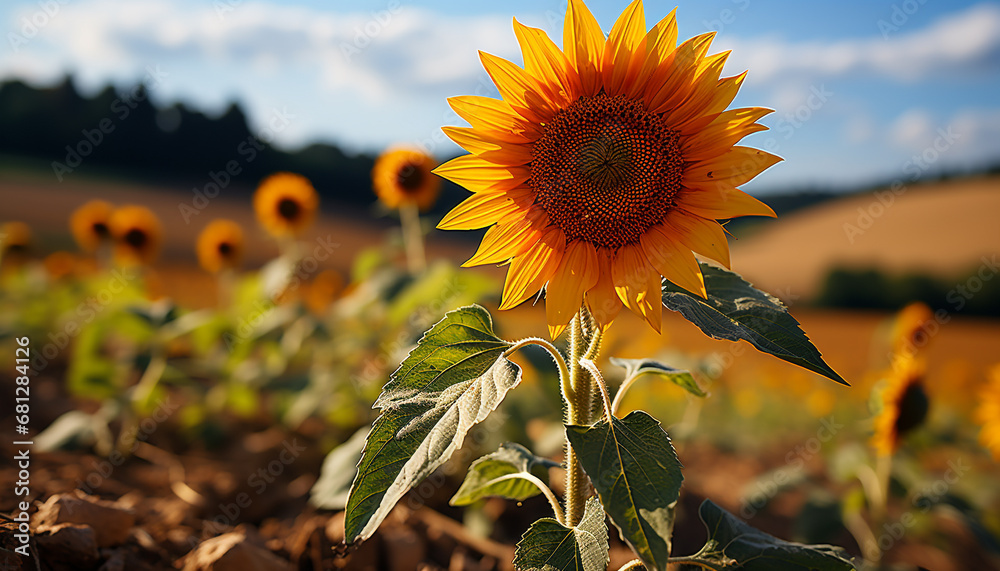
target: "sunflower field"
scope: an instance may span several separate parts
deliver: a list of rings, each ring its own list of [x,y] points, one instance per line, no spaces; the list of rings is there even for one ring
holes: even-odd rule
[[[616,20],[601,22],[583,0],[568,0],[552,11],[563,37],[512,20],[520,62],[479,51],[488,89],[452,94],[440,133],[448,151],[400,137],[376,156],[351,156],[319,144],[294,153],[275,149],[265,131],[235,140],[237,152],[191,191],[177,189],[183,169],[212,154],[213,131],[247,129],[231,108],[217,119],[154,108],[140,88],[117,102],[148,118],[102,122],[82,160],[134,124],[156,125],[147,156],[171,134],[199,124],[173,174],[138,175],[138,157],[73,174],[73,164],[24,157],[0,147],[0,389],[3,393],[0,486],[0,563],[10,570],[540,570],[1000,570],[1000,284],[997,174],[984,173],[829,198],[795,206],[746,191],[784,160],[778,150],[746,138],[769,129],[772,108],[735,104],[749,73],[724,74],[730,52],[712,47],[719,30],[684,37],[675,11],[638,0],[615,8]],[[870,247],[874,255],[908,245],[929,260],[934,248],[911,245],[922,238],[948,244],[950,265],[930,276],[908,274],[891,294],[856,279],[846,292],[848,246],[891,225],[909,224],[914,234]],[[71,108],[61,91],[2,85],[0,104],[27,118],[33,101]],[[390,36],[400,5],[392,2],[356,32],[376,42]],[[257,4],[217,3],[220,30],[231,10],[262,10]],[[981,212],[978,226],[946,214],[962,199],[963,216]],[[931,224],[913,222],[918,201]],[[343,56],[367,49],[356,37]],[[971,246],[954,246],[966,226]],[[115,153],[145,152],[124,144]]]

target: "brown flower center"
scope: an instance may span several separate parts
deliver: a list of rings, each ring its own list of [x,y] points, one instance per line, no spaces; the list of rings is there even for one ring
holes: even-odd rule
[[[141,250],[148,243],[148,236],[146,232],[140,229],[134,228],[128,231],[124,236],[124,242],[136,250]]]
[[[661,222],[674,203],[673,198],[680,188],[683,163],[679,143],[679,134],[665,126],[661,116],[646,111],[640,102],[623,96],[609,97],[603,92],[593,97],[582,97],[558,113],[534,145],[529,184],[537,194],[536,201],[548,214],[552,222],[566,234],[567,240],[582,239],[597,245],[614,249],[637,242],[649,228]]]
[[[425,178],[425,171],[418,165],[407,162],[402,165],[397,172],[397,183],[401,189],[408,194],[411,194],[421,187]]]
[[[95,235],[102,239],[107,238],[110,233],[108,226],[103,222],[96,222],[92,224],[92,229]]]
[[[906,387],[898,402],[898,414],[894,427],[897,437],[910,431],[920,425],[926,417],[929,410],[929,399],[920,382],[914,382]]]
[[[229,258],[234,252],[234,248],[230,243],[226,242],[221,242],[218,246],[218,251],[220,255],[224,258]]]
[[[284,198],[278,202],[278,212],[281,217],[288,221],[295,221],[298,217],[302,208],[297,201],[289,198]]]

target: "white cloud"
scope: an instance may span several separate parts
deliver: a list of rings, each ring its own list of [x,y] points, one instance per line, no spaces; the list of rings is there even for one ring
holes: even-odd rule
[[[889,127],[888,133],[889,141],[898,147],[911,150],[921,150],[932,140],[935,127],[932,117],[925,109],[914,108],[906,111],[896,118]]]
[[[1000,59],[1000,5],[981,4],[941,19],[926,28],[907,32],[905,28],[887,38],[878,35],[861,39],[850,39],[827,42],[790,42],[777,38],[741,39],[728,35],[721,36],[715,49],[734,49],[727,65],[728,70],[752,70],[747,79],[748,84],[762,84],[788,76],[831,77],[856,74],[888,77],[907,82],[962,73],[974,74],[995,73]]]

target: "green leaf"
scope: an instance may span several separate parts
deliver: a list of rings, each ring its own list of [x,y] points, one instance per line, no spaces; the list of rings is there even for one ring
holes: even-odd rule
[[[490,315],[484,308],[473,305],[450,312],[427,332],[392,376],[375,403],[381,412],[368,437],[346,508],[345,527],[347,541],[351,543],[369,538],[398,500],[410,489],[447,461],[462,444],[469,429],[486,418],[500,403],[508,391],[521,381],[520,367],[503,357],[510,344],[494,335]]]
[[[567,436],[584,469],[598,493],[602,503],[623,537],[635,551],[649,569],[665,570],[670,552],[670,540],[674,518],[674,508],[683,478],[680,463],[667,435],[654,418],[642,411],[634,411],[623,419],[613,418],[610,426],[605,418],[590,427],[567,425]]]
[[[372,427],[366,426],[360,429],[345,442],[330,451],[324,460],[320,476],[312,488],[309,501],[313,505],[323,509],[338,510],[343,509],[346,505],[351,484],[357,473],[357,465],[364,448],[365,441]]]
[[[609,359],[612,364],[626,369],[626,379],[648,374],[662,377],[698,397],[704,397],[708,396],[699,386],[690,372],[673,368],[650,359],[625,359],[613,357]]]
[[[501,445],[497,451],[482,457],[473,462],[461,487],[451,500],[449,504],[456,506],[468,505],[484,497],[497,496],[518,501],[522,501],[540,493],[538,487],[528,479],[510,477],[519,474],[530,474],[547,483],[548,479],[547,474],[548,468],[559,466],[559,464],[533,455],[530,451],[518,444],[509,442]],[[497,478],[506,478],[498,482]]]
[[[603,509],[599,501],[592,497],[587,501],[582,519],[577,527],[566,527],[553,518],[544,518],[537,521],[529,528],[517,545],[513,564],[516,569],[526,571],[605,571],[609,560],[608,551],[608,536]]]
[[[844,385],[849,384],[823,360],[821,355],[780,300],[755,288],[738,274],[704,263],[700,263],[707,292],[707,299],[703,299],[666,280],[663,281],[662,301],[667,308],[680,313],[710,337],[735,341],[742,339],[748,341],[759,350],[817,373]]]
[[[856,569],[846,552],[842,548],[826,545],[806,545],[781,540],[751,527],[709,500],[705,500],[699,509],[699,514],[709,533],[710,543],[714,542],[727,558],[735,560],[735,565],[727,567],[747,571],[844,571]]]

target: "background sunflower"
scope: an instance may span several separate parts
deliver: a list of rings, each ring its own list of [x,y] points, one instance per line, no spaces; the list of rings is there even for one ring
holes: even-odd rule
[[[149,209],[143,206],[127,205],[114,210],[108,222],[111,235],[115,241],[115,258],[118,263],[128,265],[136,264],[147,265],[153,262],[158,255],[162,240],[162,228],[158,217]]]
[[[199,234],[196,245],[196,250],[199,262],[202,268],[211,273],[217,273],[225,269],[234,269],[238,267],[243,257],[244,244],[243,231],[239,224],[229,219],[214,219]]]
[[[111,242],[110,221],[114,208],[112,204],[103,200],[91,200],[74,210],[70,218],[70,228],[74,238],[82,251],[90,253],[97,251],[101,245]]]
[[[380,201],[389,208],[396,209],[407,203],[412,203],[422,211],[427,211],[432,207],[440,192],[440,179],[432,175],[432,170],[437,164],[434,158],[416,148],[394,148],[379,156],[372,171],[373,188]]]
[[[301,175],[285,172],[281,172],[272,175],[262,181],[254,194],[253,205],[258,221],[267,232],[276,237],[296,236],[312,224],[319,204],[319,197],[309,180]]]
[[[929,411],[929,400],[923,384],[923,378],[925,374],[925,367],[921,361],[910,356],[899,356],[894,362],[892,369],[877,397],[878,405],[881,407],[874,421],[874,432],[871,441],[879,456],[891,456],[898,448],[903,436],[923,423]]]

